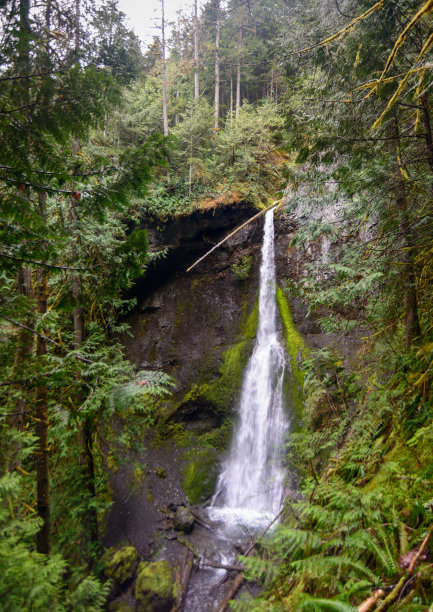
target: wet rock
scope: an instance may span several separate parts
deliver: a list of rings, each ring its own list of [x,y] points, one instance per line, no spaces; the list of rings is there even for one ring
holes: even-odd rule
[[[161,561],[150,564],[143,561],[139,566],[135,588],[135,595],[136,601],[135,612],[169,612],[173,603],[175,598],[174,591],[174,583],[171,568],[167,561]]]
[[[194,528],[195,519],[189,509],[184,506],[178,506],[175,513],[173,521],[174,529],[178,531],[182,531],[188,533]]]
[[[104,572],[106,576],[114,581],[116,585],[121,586],[133,578],[136,569],[138,564],[138,551],[132,546],[125,546],[117,550],[111,548],[107,550],[102,559],[105,566]]]
[[[119,599],[117,599],[113,601],[108,605],[108,611],[111,612],[132,612],[132,609],[126,601]]]

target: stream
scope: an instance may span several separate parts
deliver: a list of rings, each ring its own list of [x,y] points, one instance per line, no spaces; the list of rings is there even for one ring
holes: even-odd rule
[[[258,330],[254,348],[244,374],[238,409],[238,418],[231,447],[218,479],[215,494],[209,507],[203,511],[203,519],[212,526],[212,532],[198,525],[190,538],[200,556],[208,562],[224,565],[238,565],[236,557],[255,535],[260,534],[278,514],[283,502],[284,480],[285,473],[282,462],[285,435],[289,426],[286,414],[283,387],[285,371],[285,356],[278,323],[275,293],[274,210],[269,210],[265,217],[263,242],[261,256]],[[202,567],[192,575],[185,607],[186,612],[213,611],[228,588],[223,582],[227,575],[227,570]]]

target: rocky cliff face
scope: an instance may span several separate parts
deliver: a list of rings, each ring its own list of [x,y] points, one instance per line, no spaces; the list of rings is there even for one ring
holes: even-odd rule
[[[178,381],[173,397],[165,408],[165,416],[160,414],[153,433],[147,436],[145,453],[131,458],[131,462],[146,465],[146,476],[130,495],[131,475],[126,467],[113,476],[113,487],[116,501],[108,517],[107,542],[110,546],[125,538],[125,532],[140,549],[147,550],[161,518],[160,509],[171,504],[202,502],[212,494],[220,460],[230,439],[232,418],[243,371],[252,348],[257,320],[257,302],[263,217],[252,222],[232,237],[189,273],[186,269],[220,240],[257,212],[252,209],[236,205],[201,212],[149,228],[150,247],[153,251],[168,250],[165,258],[157,260],[143,280],[137,283],[135,291],[139,307],[129,316],[130,333],[123,338],[127,356],[140,369],[162,370],[172,375]],[[296,228],[292,218],[279,211],[275,219],[275,251],[278,284],[283,284],[288,277],[296,279],[303,269],[300,253],[289,245]],[[295,299],[292,304],[295,324],[313,347],[320,344],[320,331],[314,320],[307,318],[305,305]]]
[[[191,264],[232,230],[255,213],[249,208],[226,207],[175,220],[149,232],[151,249],[155,251],[167,249],[166,257],[156,262],[145,279],[136,286],[138,309],[129,319],[132,337],[125,337],[124,342],[129,359],[141,368],[162,370],[174,376],[178,382],[177,395],[195,383],[207,377],[218,376],[218,369],[222,354],[233,342],[239,329],[242,312],[251,309],[257,292],[258,270],[261,238],[261,220],[254,222],[242,230],[190,272],[185,271]],[[233,264],[240,264],[245,257],[251,257],[251,267],[246,280],[240,280],[232,270]]]

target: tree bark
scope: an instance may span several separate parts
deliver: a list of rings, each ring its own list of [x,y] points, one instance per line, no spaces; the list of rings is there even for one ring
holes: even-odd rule
[[[14,377],[21,378],[21,373],[27,362],[29,362],[34,350],[34,337],[32,333],[23,328],[19,333],[14,365]],[[18,272],[17,279],[18,290],[20,294],[31,300],[34,298],[32,279],[32,272],[30,267],[21,267]],[[24,430],[25,414],[27,410],[28,402],[27,398],[23,394],[17,401],[17,414],[13,419],[12,424],[20,431]],[[26,322],[27,327],[33,327],[34,321],[33,315],[29,313]],[[23,391],[23,385],[17,385],[16,388]]]
[[[214,108],[214,128],[215,132],[218,131],[219,125],[219,101],[220,93],[219,95],[220,77],[219,52],[220,28],[220,0],[216,0],[215,4],[216,10],[216,24],[215,47],[215,85]]]
[[[161,22],[161,36],[162,58],[162,93],[163,115],[163,123],[164,135],[168,136],[169,132],[168,125],[167,100],[167,90],[166,67],[166,53],[165,30],[165,21],[164,0],[161,0],[162,15]]]

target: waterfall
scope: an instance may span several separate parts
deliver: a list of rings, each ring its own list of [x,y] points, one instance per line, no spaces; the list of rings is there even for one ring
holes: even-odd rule
[[[285,363],[284,351],[279,336],[277,324],[277,307],[275,295],[274,210],[269,210],[265,216],[263,244],[261,254],[259,307],[259,323],[255,345],[244,374],[239,406],[239,419],[230,453],[224,464],[217,483],[217,489],[209,513],[212,518],[222,518],[226,521],[239,521],[251,526],[262,523],[277,514],[281,506],[284,474],[281,458],[285,432],[288,426],[284,413],[283,386]]]

